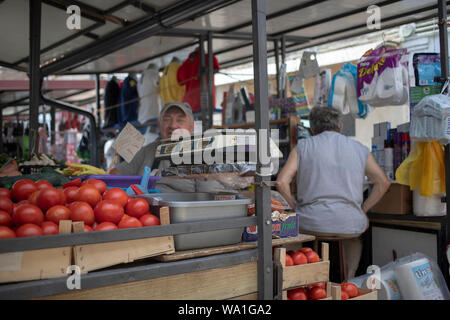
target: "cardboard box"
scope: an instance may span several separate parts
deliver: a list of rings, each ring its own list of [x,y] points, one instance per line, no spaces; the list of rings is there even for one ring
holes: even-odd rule
[[[292,213],[288,215],[287,220],[282,221],[280,220],[276,221],[272,220],[272,236],[276,238],[298,237],[298,232],[299,218],[296,213]],[[243,234],[243,242],[252,242],[258,240],[257,227],[255,226],[249,226],[245,228]]]
[[[373,125],[374,131],[373,137],[378,137],[380,134],[380,125],[377,123]]]
[[[372,140],[372,145],[376,146],[376,150],[384,150],[384,140],[386,140],[382,137],[378,136],[379,137],[373,137]]]
[[[380,131],[379,135],[381,138],[382,136],[384,140],[388,140],[389,136],[389,131],[391,127],[391,126],[390,122],[381,122],[383,123],[379,123],[380,127]]]
[[[397,132],[405,133],[409,133],[410,125],[409,121],[408,123],[405,123],[397,126]]]
[[[374,213],[387,214],[399,215],[408,214],[412,213],[412,192],[408,185],[401,185],[397,183],[392,183],[390,187],[386,193],[383,197],[370,211]]]

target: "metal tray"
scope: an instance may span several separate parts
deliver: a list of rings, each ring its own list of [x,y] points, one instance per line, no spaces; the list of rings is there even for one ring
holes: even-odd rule
[[[248,206],[252,200],[235,194],[222,193],[218,194],[210,193],[157,193],[137,196],[148,201],[153,212],[159,212],[159,207],[165,206],[169,207],[171,223],[178,223],[229,218],[243,217],[247,216]],[[176,235],[174,236],[175,250],[179,251],[193,249],[234,244],[240,242],[243,230],[243,228],[229,229],[195,233]],[[219,197],[221,199],[234,196],[235,200],[214,200]]]

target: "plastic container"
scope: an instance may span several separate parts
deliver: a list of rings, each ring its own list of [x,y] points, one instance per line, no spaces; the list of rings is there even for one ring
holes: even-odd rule
[[[87,179],[96,179],[104,181],[108,187],[128,188],[132,184],[140,184],[141,182],[142,176],[137,176],[115,175],[85,175],[81,176],[73,177],[74,178],[79,178],[83,181]],[[147,189],[155,189],[156,182],[160,180],[161,176],[150,176],[149,179]]]
[[[158,194],[139,195],[138,198],[144,198],[149,202],[152,212],[159,212],[159,207],[168,206],[170,211],[170,224],[229,218],[246,217],[248,204],[250,204],[252,200],[239,195],[222,193],[218,194],[208,193],[162,193]],[[241,242],[243,227],[238,228],[212,231],[175,235],[174,237],[175,247],[176,251],[227,245],[233,244]],[[235,199],[230,200],[224,200],[228,197]]]
[[[418,189],[413,191],[413,211],[414,215],[419,216],[442,216],[446,215],[446,203],[441,202],[441,198],[445,195],[434,195],[429,197],[425,197],[420,195],[420,190]]]

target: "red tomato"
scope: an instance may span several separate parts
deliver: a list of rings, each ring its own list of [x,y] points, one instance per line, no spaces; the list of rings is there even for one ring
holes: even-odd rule
[[[130,216],[126,214],[124,214],[121,219],[121,221],[125,219],[130,218]]]
[[[326,289],[326,283],[324,282],[317,282],[319,283],[315,283],[307,286],[309,290],[310,290],[315,287],[320,287],[318,288]]]
[[[310,263],[320,262],[320,258],[316,252],[312,251],[306,253],[306,257],[309,264]]]
[[[294,263],[292,257],[290,255],[286,254],[286,266],[290,266],[294,265]]]
[[[314,251],[310,248],[308,247],[304,247],[299,250],[299,251],[305,254],[309,252]]]
[[[352,283],[345,283],[341,285],[342,291],[344,291],[348,294],[349,298],[352,298],[357,296],[358,294],[358,289],[356,285]]]
[[[78,201],[83,201],[89,204],[93,209],[102,199],[102,197],[98,190],[93,186],[91,185],[85,185],[81,187],[80,187],[75,198],[77,202]]]
[[[288,290],[287,295],[288,299],[291,300],[308,300],[308,296],[307,291],[303,288],[298,288],[296,289]]]
[[[294,253],[292,257],[294,265],[296,265],[307,264],[308,262],[307,257],[302,252],[298,251]]]
[[[103,195],[103,200],[115,200],[119,202],[122,207],[125,207],[128,201],[128,196],[125,191],[119,188],[112,188],[107,190],[106,190],[104,194]]]
[[[10,189],[4,188],[0,188],[0,197],[4,196],[10,198],[11,200],[11,194],[9,190]]]
[[[24,204],[19,206],[16,210],[14,214],[14,220],[18,222],[18,224],[22,225],[27,224],[34,224],[38,226],[44,221],[44,215],[41,209],[38,207],[34,205],[30,204]]]
[[[76,201],[77,202],[72,202],[69,206],[69,208],[71,212],[70,219],[73,221],[82,221],[87,225],[91,225],[94,223],[95,219],[94,212],[92,208],[88,203],[84,202]]]
[[[100,194],[103,194],[107,189],[107,185],[102,180],[94,179],[88,179],[83,182],[82,185],[88,184],[93,186],[98,190]]]
[[[60,195],[60,201],[62,205],[65,205],[66,203],[66,196],[64,192],[64,189],[57,189]]]
[[[30,237],[43,235],[43,229],[38,226],[34,224],[28,223],[20,226],[16,231],[16,236],[19,237]]]
[[[7,212],[6,211],[0,210],[0,226],[5,226],[9,227],[11,225],[12,221],[11,215]]]
[[[0,196],[0,210],[2,210],[7,212],[10,214],[14,213],[13,212],[13,203],[10,198],[9,198],[5,196]]]
[[[150,209],[149,206],[148,202],[144,199],[140,198],[134,198],[131,200],[126,204],[125,211],[127,214],[133,217],[139,218],[145,214],[148,214]]]
[[[98,222],[111,222],[115,224],[119,223],[124,214],[123,208],[119,202],[112,200],[103,200],[98,203],[94,210],[95,217]]]
[[[143,227],[143,225],[140,220],[134,217],[128,217],[130,218],[123,219],[119,222],[118,227],[119,229],[130,228]]]
[[[73,180],[68,182],[69,183],[63,184],[63,188],[71,187],[74,186],[79,188],[80,187],[82,183],[81,178],[77,178]]]
[[[37,188],[37,189],[42,190],[40,189],[51,188],[54,186],[51,183],[45,180],[40,180],[35,183]]]
[[[31,205],[32,204],[37,205],[37,197],[39,193],[40,190],[37,190],[35,191],[29,196],[28,201]]]
[[[22,200],[18,202],[18,206],[20,206],[26,204],[32,204],[27,200]]]
[[[94,231],[98,225],[99,224],[95,221],[91,226]]]
[[[84,232],[90,232],[94,231],[92,227],[87,225],[84,225]]]
[[[114,223],[108,222],[103,222],[99,224],[98,224],[96,228],[93,230],[98,231],[116,230],[119,228]]]
[[[327,294],[325,289],[318,287],[314,287],[314,289],[313,287],[309,293],[309,298],[312,300],[319,300],[327,297]]]
[[[44,235],[51,235],[58,234],[59,232],[59,228],[57,224],[51,221],[43,221],[41,225],[42,231]]]
[[[6,226],[0,226],[0,239],[13,238],[17,237],[16,236],[15,232],[13,230]]]
[[[64,193],[66,197],[66,203],[71,203],[75,201],[76,201],[76,195],[79,189],[80,188],[76,187],[72,186],[73,187],[68,187],[64,189]]]
[[[347,292],[342,289],[341,290],[341,300],[348,300],[350,298]]]
[[[160,221],[158,217],[152,214],[146,214],[142,216],[141,216],[139,220],[142,222],[143,226],[149,226],[160,225]]]
[[[296,252],[294,250],[291,250],[287,251],[287,254],[291,256],[292,258],[292,255]]]
[[[54,188],[46,188],[41,190],[40,189],[36,202],[37,206],[39,206],[43,211],[47,211],[50,208],[56,205],[63,205],[63,199],[61,199],[61,195],[60,191]]]
[[[47,221],[51,221],[58,225],[60,220],[69,220],[71,217],[71,210],[65,206],[61,205],[57,205],[48,209],[45,215],[45,217]]]
[[[21,179],[23,180],[16,181],[13,185],[11,191],[12,198],[13,198],[17,201],[24,200],[28,199],[28,198],[33,192],[37,190],[37,187],[34,181],[27,179]]]

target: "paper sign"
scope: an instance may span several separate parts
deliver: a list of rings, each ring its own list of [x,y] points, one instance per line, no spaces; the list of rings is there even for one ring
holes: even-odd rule
[[[130,163],[136,154],[142,147],[145,141],[144,137],[134,126],[129,123],[127,123],[118,136],[113,144],[113,148],[117,151],[120,156],[124,158],[127,163]]]

